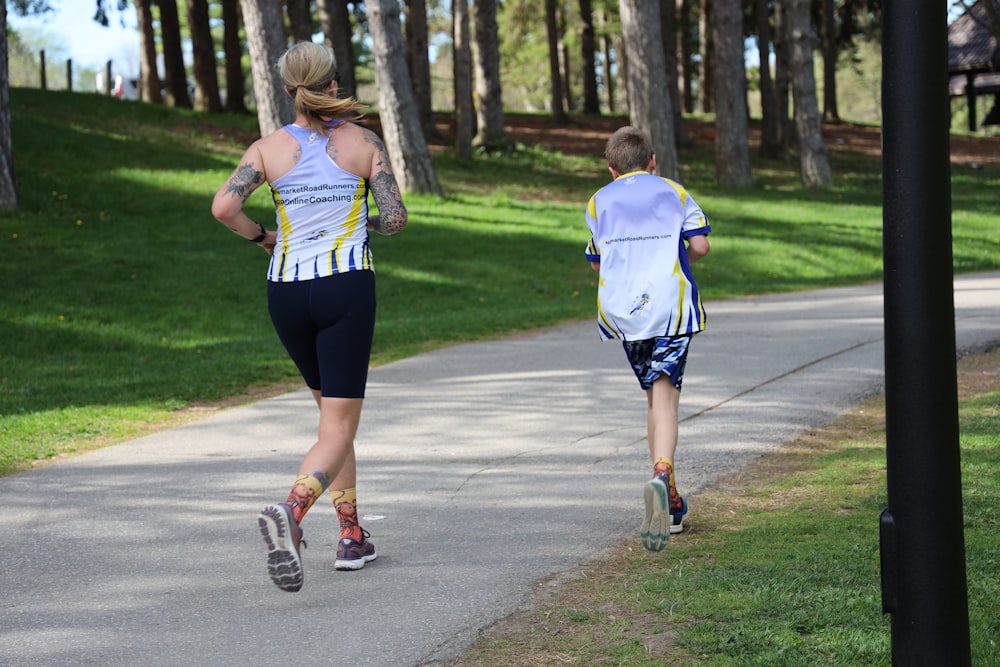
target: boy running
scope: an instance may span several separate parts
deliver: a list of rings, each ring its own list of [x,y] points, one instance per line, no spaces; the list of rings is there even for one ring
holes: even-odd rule
[[[679,398],[691,337],[705,328],[706,318],[690,266],[708,253],[710,228],[704,213],[681,184],[655,175],[656,161],[649,138],[638,128],[624,127],[611,134],[604,152],[613,181],[591,197],[585,215],[592,237],[585,252],[588,260],[599,273],[598,302],[598,324],[601,340],[622,339],[625,353],[648,400],[647,431],[654,476],[644,487],[645,516],[639,533],[644,548],[654,551],[663,549],[672,533],[681,533],[688,506],[676,489],[673,461],[678,437],[678,410]]]

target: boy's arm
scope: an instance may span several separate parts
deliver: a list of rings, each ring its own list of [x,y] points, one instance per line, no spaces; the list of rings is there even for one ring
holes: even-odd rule
[[[585,254],[586,258],[590,263],[593,270],[598,271],[600,270],[600,252],[593,238],[593,236],[588,243]],[[588,225],[589,223],[589,217],[588,219]]]
[[[711,231],[707,218],[702,210],[688,192],[684,202],[684,217],[681,233],[687,243],[686,253],[689,264],[695,263],[708,254],[710,246],[707,236]]]
[[[686,251],[689,264],[693,264],[707,255],[710,250],[710,244],[706,235],[702,234],[686,237],[687,245]]]

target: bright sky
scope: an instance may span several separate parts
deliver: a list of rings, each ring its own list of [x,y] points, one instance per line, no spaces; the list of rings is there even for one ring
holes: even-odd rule
[[[54,10],[41,16],[21,18],[8,8],[7,21],[10,27],[19,33],[27,44],[34,49],[45,48],[48,62],[53,57],[73,59],[74,67],[88,67],[102,72],[106,62],[111,59],[113,74],[138,75],[140,42],[134,7],[130,6],[124,12],[110,11],[109,16],[110,22],[107,28],[93,20],[96,7],[95,0],[49,0]],[[120,24],[124,18],[125,28]]]

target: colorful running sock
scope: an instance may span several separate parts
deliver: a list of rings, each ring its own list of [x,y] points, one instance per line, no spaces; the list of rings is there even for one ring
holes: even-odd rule
[[[669,500],[670,506],[673,510],[678,511],[682,509],[684,505],[684,501],[678,493],[675,480],[673,464],[672,460],[665,458],[657,458],[654,462],[654,476],[661,476],[668,484],[669,492],[670,496]]]
[[[323,471],[317,470],[310,474],[299,474],[284,504],[291,506],[291,511],[296,523],[301,523],[302,519],[317,499],[330,484],[329,476]]]
[[[346,489],[330,489],[330,496],[336,510],[341,529],[341,540],[346,537],[360,543],[363,539],[363,533],[358,520],[357,509],[356,486]]]

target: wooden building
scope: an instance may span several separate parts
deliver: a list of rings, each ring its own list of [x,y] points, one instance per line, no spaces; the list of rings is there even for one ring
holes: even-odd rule
[[[969,131],[975,131],[977,126],[976,109],[976,98],[981,95],[994,95],[994,105],[983,120],[983,125],[1000,124],[1000,44],[1000,0],[977,0],[971,8],[948,27],[949,63],[949,97],[966,97],[969,108]]]

